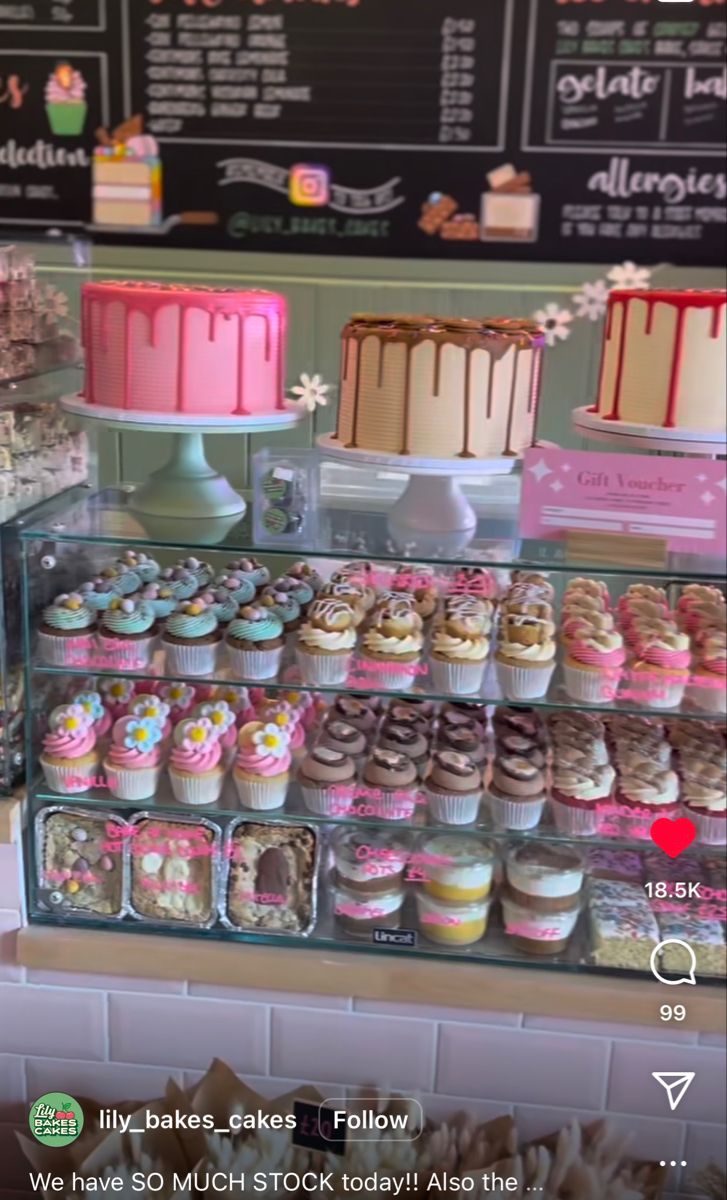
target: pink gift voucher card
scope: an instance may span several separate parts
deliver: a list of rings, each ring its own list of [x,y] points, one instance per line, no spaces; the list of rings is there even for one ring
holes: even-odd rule
[[[724,557],[726,550],[727,463],[720,461],[690,458],[673,458],[535,447],[526,451],[523,464],[523,487],[519,530],[524,538],[559,539],[569,531],[590,531],[666,538],[669,550]]]

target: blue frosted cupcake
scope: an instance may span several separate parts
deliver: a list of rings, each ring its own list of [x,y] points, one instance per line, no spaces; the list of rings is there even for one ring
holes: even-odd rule
[[[220,626],[225,626],[238,615],[239,605],[230,591],[222,588],[209,587],[196,598],[207,605],[214,613]]]
[[[150,603],[137,597],[116,597],[101,618],[101,625],[97,636],[100,653],[99,666],[105,669],[142,670],[150,666],[158,631],[156,615]]]
[[[238,606],[247,604],[252,602],[256,594],[256,586],[251,579],[231,571],[224,571],[216,576],[213,583],[214,590],[223,589],[230,593]]]
[[[167,619],[162,638],[162,645],[166,653],[166,673],[195,676],[211,675],[215,671],[218,652],[222,639],[214,609],[199,598],[181,603]]]
[[[306,582],[312,589],[316,595],[321,591],[324,585],[324,581],[315,568],[305,561],[301,560],[291,565],[285,572],[286,575],[297,580]]]
[[[158,582],[151,582],[140,591],[140,598],[151,605],[157,618],[164,619],[170,615],[176,608],[179,602],[173,588]]]
[[[214,576],[214,568],[208,563],[202,561],[192,556],[178,560],[174,567],[190,571],[195,577],[199,588],[204,588],[210,583]]]
[[[44,609],[38,635],[38,650],[43,661],[50,666],[91,666],[95,647],[95,635],[96,615],[86,603],[81,593],[65,593],[56,597],[52,604]]]
[[[136,571],[125,565],[118,562],[103,569],[100,573],[102,578],[112,582],[118,595],[129,595],[138,591],[141,586],[141,579]]]
[[[136,573],[142,583],[149,583],[157,579],[161,572],[161,566],[150,556],[143,552],[132,549],[125,549],[116,561],[115,566],[121,566]]]
[[[297,630],[302,622],[302,613],[300,605],[292,593],[278,590],[276,583],[264,588],[260,603],[261,607],[266,608],[280,618],[283,623],[285,633],[291,633]]]
[[[274,584],[276,591],[283,592],[292,597],[303,611],[305,613],[314,600],[316,595],[313,585],[309,580],[288,575],[286,575],[276,580]]]
[[[78,590],[81,595],[86,606],[94,612],[103,612],[108,608],[113,598],[120,594],[113,580],[99,576],[82,584]]]
[[[233,674],[239,679],[255,681],[275,678],[280,668],[285,640],[282,620],[268,608],[245,606],[240,611],[239,616],[229,623],[225,640]]]
[[[269,570],[258,560],[254,558],[243,558],[230,561],[227,565],[226,570],[251,581],[258,591],[267,585],[271,578]]]
[[[171,588],[178,600],[190,599],[199,589],[198,579],[192,572],[185,568],[177,566],[163,569],[158,579],[161,585]]]

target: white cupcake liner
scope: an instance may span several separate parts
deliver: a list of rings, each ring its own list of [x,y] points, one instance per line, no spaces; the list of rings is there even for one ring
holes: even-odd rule
[[[685,695],[690,704],[702,711],[718,714],[726,713],[727,709],[727,683],[723,686],[714,687],[692,683],[686,688]]]
[[[518,831],[522,831],[535,828],[540,822],[545,804],[545,796],[537,800],[527,800],[505,799],[488,792],[486,796],[486,801],[494,823],[501,828]]]
[[[398,663],[386,660],[363,660],[359,662],[375,662],[375,670],[371,671],[364,668],[362,672],[366,679],[366,686],[373,692],[382,690],[402,692],[410,689],[415,682],[419,660],[407,663]]]
[[[693,823],[697,830],[697,841],[703,845],[716,846],[723,846],[727,844],[727,819],[709,816],[695,811],[687,806],[683,806],[682,811]]]
[[[487,662],[486,658],[480,661],[457,661],[451,660],[445,661],[432,657],[429,664],[433,691],[456,695],[471,695],[480,691],[482,686]]]
[[[268,811],[282,808],[285,803],[288,786],[288,776],[256,780],[241,779],[235,772],[234,777],[240,803],[247,809],[259,811]]]
[[[449,825],[469,825],[477,820],[482,796],[482,791],[467,794],[455,793],[446,794],[427,790],[426,794],[430,813],[436,821]]]
[[[124,641],[112,635],[98,634],[98,649],[95,656],[93,665],[103,669],[143,670],[150,665],[154,647],[157,639],[155,635],[139,639]]]
[[[375,809],[374,819],[389,820],[408,820],[412,818],[416,809],[416,793],[405,794],[403,789],[399,792],[389,794],[383,792],[381,796],[371,800],[371,807]]]
[[[166,673],[188,676],[202,676],[214,674],[217,664],[218,653],[221,642],[211,643],[185,644],[174,643],[162,638],[162,645],[165,651]]]
[[[621,670],[607,670],[603,671],[582,669],[565,664],[563,669],[565,689],[570,698],[584,703],[601,704],[609,703],[615,699],[617,690],[621,676]]]
[[[150,799],[155,796],[159,779],[161,774],[161,766],[136,769],[119,768],[105,761],[104,766],[110,795],[119,800],[132,801]]]
[[[186,775],[178,774],[172,766],[169,771],[169,777],[173,793],[178,803],[196,807],[211,804],[218,801],[221,793],[224,779],[224,772],[219,768],[201,775]]]
[[[236,678],[246,681],[261,681],[276,678],[279,673],[284,647],[262,650],[244,650],[234,647],[227,643],[227,651],[233,673]]]
[[[77,636],[69,637],[61,637],[40,631],[38,635],[38,651],[43,662],[48,665],[68,667],[93,666],[96,643],[95,635],[92,631],[80,632]]]
[[[504,697],[509,700],[520,701],[543,698],[547,693],[555,668],[555,661],[547,667],[528,668],[506,664],[496,659],[497,678]]]
[[[598,810],[598,803],[586,808],[569,805],[551,797],[550,802],[554,822],[559,832],[575,837],[588,837],[596,835],[599,831],[601,823],[601,816]]]
[[[62,765],[49,763],[41,756],[40,761],[47,785],[51,791],[66,795],[80,794],[92,789],[97,772],[97,764],[79,766],[70,762]]]
[[[311,686],[334,686],[345,684],[349,675],[353,658],[353,653],[325,655],[311,654],[302,650],[299,645],[296,649],[296,660],[302,676],[303,682]]]
[[[337,787],[342,785],[323,787],[313,787],[309,785],[300,785],[305,805],[311,813],[323,816],[334,816],[340,813],[341,801]]]

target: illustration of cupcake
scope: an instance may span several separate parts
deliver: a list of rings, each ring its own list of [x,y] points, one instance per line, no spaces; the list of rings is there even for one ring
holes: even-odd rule
[[[104,767],[110,792],[116,799],[128,801],[147,800],[155,795],[162,764],[161,746],[163,735],[162,725],[151,717],[125,716],[115,723],[112,733],[112,743],[104,763]]]
[[[91,716],[79,705],[66,705],[55,708],[50,715],[48,732],[44,735],[40,762],[48,787],[53,791],[62,794],[75,794],[87,791],[93,786],[99,763],[99,755]]]
[[[50,127],[52,133],[58,136],[78,136],[83,132],[88,106],[85,99],[86,83],[80,71],[74,69],[69,62],[59,63],[49,77],[45,90],[46,111]]]
[[[240,731],[238,742],[239,747],[233,774],[240,801],[244,807],[260,811],[280,808],[285,802],[291,766],[290,740],[287,731],[275,724],[256,721],[244,725]]]
[[[224,779],[224,771],[221,764],[222,750],[217,729],[209,719],[199,717],[183,720],[176,726],[174,734],[174,745],[170,755],[169,776],[174,796],[180,804],[199,806],[214,803],[219,799]]]

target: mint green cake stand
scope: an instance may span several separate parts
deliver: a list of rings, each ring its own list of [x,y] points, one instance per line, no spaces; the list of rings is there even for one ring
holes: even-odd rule
[[[132,507],[141,514],[162,518],[204,520],[243,515],[247,503],[223,475],[210,466],[205,456],[204,437],[211,435],[239,435],[280,432],[294,427],[307,415],[292,407],[270,414],[212,417],[190,413],[180,420],[180,414],[144,413],[88,405],[81,393],[62,397],[60,403],[64,410],[85,422],[118,432],[164,433],[173,435],[172,453],[168,461],[150,475],[147,481],[133,492]]]

